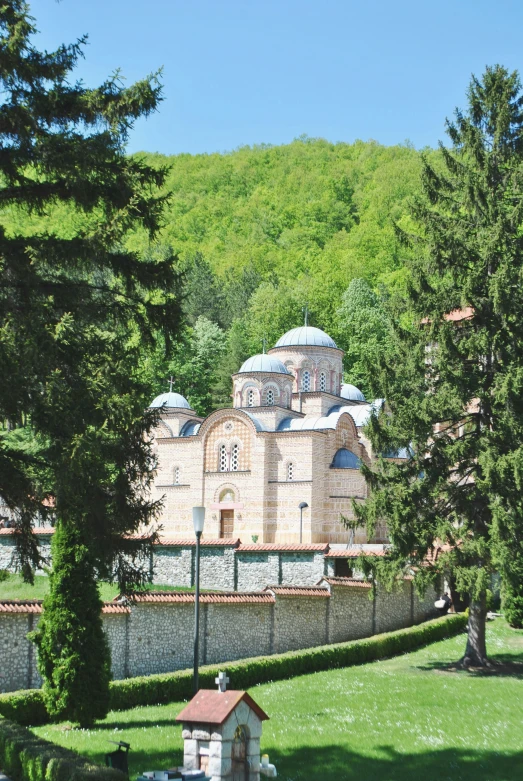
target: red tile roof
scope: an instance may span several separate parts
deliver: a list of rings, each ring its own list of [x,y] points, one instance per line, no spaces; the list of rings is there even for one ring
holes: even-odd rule
[[[263,590],[271,592],[280,597],[293,596],[331,597],[327,589],[317,586],[268,586]]]
[[[240,543],[237,552],[263,552],[272,551],[276,552],[280,551],[285,552],[327,552],[330,546],[326,543],[317,544],[297,543],[268,543],[246,544]]]
[[[12,613],[29,614],[27,613],[40,614],[43,612],[43,600],[4,600],[0,602],[0,613]],[[120,605],[109,602],[105,602],[102,608],[102,614],[130,613],[130,608],[124,605]]]
[[[472,319],[474,315],[474,309],[469,306],[461,308],[455,309],[443,315],[443,319],[448,322],[458,322],[469,319]],[[424,318],[421,320],[421,324],[425,324],[430,323],[430,318]]]
[[[349,578],[339,577],[324,577],[319,583],[325,582],[331,585],[336,586],[359,588],[369,589],[372,588],[372,584],[362,580],[358,580]]]
[[[356,558],[363,554],[369,556],[385,556],[387,552],[383,550],[375,551],[368,551],[351,548],[349,549],[330,549],[325,555],[326,558]]]
[[[25,614],[29,613],[38,614],[42,614],[42,600],[4,600],[0,602],[0,613],[21,613]]]
[[[55,531],[54,527],[35,527],[32,531],[33,534],[40,535],[49,535],[54,533]],[[0,528],[0,535],[9,535],[16,534],[18,530],[15,528]]]
[[[242,691],[228,690],[224,692],[213,690],[200,690],[185,707],[175,719],[179,722],[190,722],[200,724],[211,724],[222,725],[240,702],[244,701],[256,714],[262,721],[269,719],[268,715],[263,711],[247,692]]]
[[[118,605],[111,603],[104,603],[102,610],[102,614],[128,614],[131,612],[129,607],[125,605]]]
[[[236,547],[242,543],[240,539],[219,538],[213,539],[208,539],[202,538],[200,541],[201,546],[216,547]],[[163,546],[180,547],[189,547],[197,545],[195,538],[185,539],[159,538],[158,544]]]
[[[269,604],[274,602],[274,597],[269,594],[261,592],[219,592],[200,594],[200,603],[207,604]],[[181,603],[194,603],[195,594],[187,592],[159,592],[150,592],[136,593],[130,598],[136,603],[164,604]],[[116,601],[122,597],[116,597]]]

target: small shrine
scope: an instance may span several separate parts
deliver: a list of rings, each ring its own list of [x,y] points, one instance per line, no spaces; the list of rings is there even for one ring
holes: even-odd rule
[[[227,690],[226,686],[229,680],[223,672],[215,679],[219,690],[200,690],[186,706],[177,717],[175,721],[182,722],[182,737],[184,741],[184,766],[185,770],[202,771],[214,781],[260,781],[260,771],[264,776],[275,777],[277,772],[274,766],[268,764],[268,758],[263,756],[263,765],[260,760],[260,740],[262,733],[262,722],[269,718],[248,693],[244,691]]]

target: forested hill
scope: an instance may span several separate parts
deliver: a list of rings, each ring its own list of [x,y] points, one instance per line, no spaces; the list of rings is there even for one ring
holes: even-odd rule
[[[301,139],[286,146],[243,148],[227,154],[165,156],[144,154],[148,162],[171,167],[167,185],[173,197],[167,209],[163,240],[173,246],[183,261],[190,264],[199,254],[217,275],[222,287],[241,280],[253,315],[246,327],[254,339],[267,335],[269,342],[301,319],[301,307],[308,301],[313,323],[328,330],[335,328],[334,318],[344,290],[355,276],[367,279],[372,286],[401,284],[402,253],[393,232],[393,220],[402,223],[406,220],[408,198],[419,188],[419,153],[407,146],[385,147],[373,142],[331,144],[323,140]],[[245,297],[240,295],[237,304],[232,300],[226,310],[229,317],[245,315]],[[144,246],[145,237],[135,237],[136,246]]]
[[[283,146],[244,147],[227,154],[166,156],[140,152],[149,164],[168,167],[166,190],[170,197],[165,210],[165,227],[152,248],[145,233],[134,233],[126,239],[131,247],[143,253],[163,253],[166,247],[174,249],[185,280],[183,307],[187,323],[167,357],[159,339],[157,351],[144,348],[143,371],[153,394],[166,389],[166,377],[173,375],[178,389],[201,414],[230,403],[231,377],[247,356],[261,351],[264,337],[269,347],[286,331],[303,323],[303,306],[308,305],[310,323],[327,331],[346,352],[347,379],[360,385],[366,393],[381,393],[372,383],[372,362],[379,351],[386,348],[389,326],[383,307],[383,295],[403,288],[406,279],[405,248],[398,244],[393,223],[409,228],[408,201],[420,188],[420,153],[408,146],[384,147],[375,142],[337,143],[305,138]],[[46,231],[71,236],[85,225],[85,218],[60,204],[52,214],[30,215],[10,208],[0,216],[5,228],[21,234]]]

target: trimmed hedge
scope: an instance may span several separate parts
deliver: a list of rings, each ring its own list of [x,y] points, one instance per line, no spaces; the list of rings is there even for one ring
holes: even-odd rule
[[[96,765],[72,751],[37,737],[27,729],[6,719],[0,718],[0,765],[5,773],[18,781],[127,781],[126,776],[117,770]]]
[[[201,667],[199,673],[200,687],[205,688],[214,688],[214,679],[220,669],[226,669],[235,689],[246,689],[260,683],[290,678],[303,674],[360,664],[408,652],[426,644],[450,637],[464,631],[468,620],[466,615],[459,614],[439,618],[408,628],[357,640],[296,651]],[[185,700],[192,697],[192,669],[174,672],[112,681],[110,691],[110,708],[114,710],[126,710],[134,707]],[[0,714],[23,724],[42,724],[49,721],[39,689],[0,695]]]

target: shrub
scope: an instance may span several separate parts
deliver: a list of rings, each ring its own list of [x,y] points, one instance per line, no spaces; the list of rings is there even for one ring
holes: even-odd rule
[[[303,674],[360,664],[410,651],[423,645],[452,636],[464,631],[468,619],[463,613],[440,618],[412,627],[358,640],[267,656],[201,667],[199,675],[201,688],[214,688],[214,679],[220,669],[225,669],[236,689],[246,689],[260,683],[288,678]],[[183,700],[192,697],[192,669],[132,678],[112,682],[110,688],[110,707],[114,710],[125,710],[135,707]],[[41,691],[32,691],[0,695],[0,714],[16,719],[19,723],[30,724],[43,723],[50,719],[42,716],[45,711]],[[34,705],[37,722],[32,715],[30,705]]]
[[[5,772],[19,781],[125,781],[126,777],[119,771],[92,764],[90,761],[69,750],[37,737],[27,729],[6,719],[0,718],[0,765]]]
[[[50,593],[44,598],[44,611],[37,630],[31,636],[38,648],[38,667],[43,679],[43,696],[47,710],[55,719],[69,719],[83,727],[90,726],[95,720],[104,718],[109,709],[110,653],[102,622],[102,605],[96,581],[95,562],[84,531],[59,521],[52,542],[53,569],[50,575]]]
[[[505,618],[511,627],[516,628],[523,628],[523,595],[513,594],[515,593],[507,591],[504,596],[503,603],[503,610]]]

